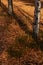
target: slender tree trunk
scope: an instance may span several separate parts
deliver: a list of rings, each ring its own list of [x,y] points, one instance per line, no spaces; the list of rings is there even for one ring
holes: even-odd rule
[[[41,4],[40,0],[35,0],[35,7],[34,18],[34,22],[33,29],[33,33],[34,37],[38,37],[39,33],[39,26],[40,18],[40,14]]]
[[[8,0],[8,8],[10,15],[13,11],[13,5],[12,0]]]
[[[0,7],[1,5],[1,0],[0,1]]]

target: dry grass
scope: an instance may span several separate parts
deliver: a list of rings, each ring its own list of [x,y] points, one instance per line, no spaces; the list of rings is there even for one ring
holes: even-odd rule
[[[7,12],[6,14],[5,12],[0,6],[0,15],[1,13],[0,18],[0,51],[1,49],[0,54],[0,65],[4,65],[2,64],[7,65],[33,65],[31,64],[35,65],[33,64],[40,65],[38,64],[42,65],[43,63],[43,26],[40,25],[40,33],[39,31],[40,36],[40,40],[37,40],[32,37],[32,25],[28,22],[32,22],[33,24],[34,10],[34,6],[26,5],[26,3],[22,3],[20,0],[20,2],[16,3],[18,2],[15,2],[15,5],[19,7],[19,9],[21,8],[22,9],[29,14],[23,13],[27,16],[28,16],[30,17],[26,18],[27,17],[23,16],[23,14],[19,11],[18,10],[15,6],[15,10],[14,11],[19,18],[20,19],[21,19],[24,24],[19,23],[21,22],[18,23],[17,18],[16,19],[11,16],[8,16]],[[41,23],[43,23],[43,7],[41,10]],[[31,9],[32,11],[33,12],[30,11]],[[30,16],[28,15],[32,15]],[[1,14],[2,13],[4,14]]]

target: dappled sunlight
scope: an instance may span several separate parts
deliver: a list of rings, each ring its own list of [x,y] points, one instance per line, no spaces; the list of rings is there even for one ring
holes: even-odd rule
[[[27,5],[27,7],[24,3],[20,2],[14,2],[14,6],[15,5],[21,8],[25,11],[31,14],[32,15],[34,15],[34,6]],[[28,2],[28,4],[29,4],[29,3]]]
[[[4,11],[3,7],[5,6],[1,7],[3,6],[0,6],[0,65],[43,65],[43,8],[41,8],[41,17],[39,25],[40,25],[39,37],[37,39],[33,38],[33,29],[34,15],[34,11],[35,7],[33,3],[31,2],[29,2],[29,0],[24,1],[26,0],[21,1],[23,0],[13,0],[13,12],[15,13],[10,13],[9,15],[7,11],[6,13],[6,7]],[[4,3],[4,6],[5,4],[8,9],[8,0],[2,0],[2,3]]]

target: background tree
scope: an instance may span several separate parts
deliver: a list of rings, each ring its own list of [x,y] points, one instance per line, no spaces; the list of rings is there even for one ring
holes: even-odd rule
[[[0,1],[0,7],[1,5],[1,0]]]
[[[41,1],[39,0],[35,0],[35,7],[34,18],[34,22],[33,29],[33,33],[34,37],[38,37],[39,33],[39,27],[40,17],[40,13],[41,5]]]

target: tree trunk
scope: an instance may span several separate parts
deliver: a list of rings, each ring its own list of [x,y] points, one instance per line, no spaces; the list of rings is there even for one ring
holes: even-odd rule
[[[40,18],[40,14],[41,4],[40,0],[35,0],[35,7],[34,18],[34,22],[33,29],[33,33],[34,37],[38,37],[39,35],[39,26]]]
[[[0,7],[1,5],[1,0],[0,1]]]
[[[8,9],[10,14],[12,14],[13,10],[13,5],[12,0],[8,0]]]

